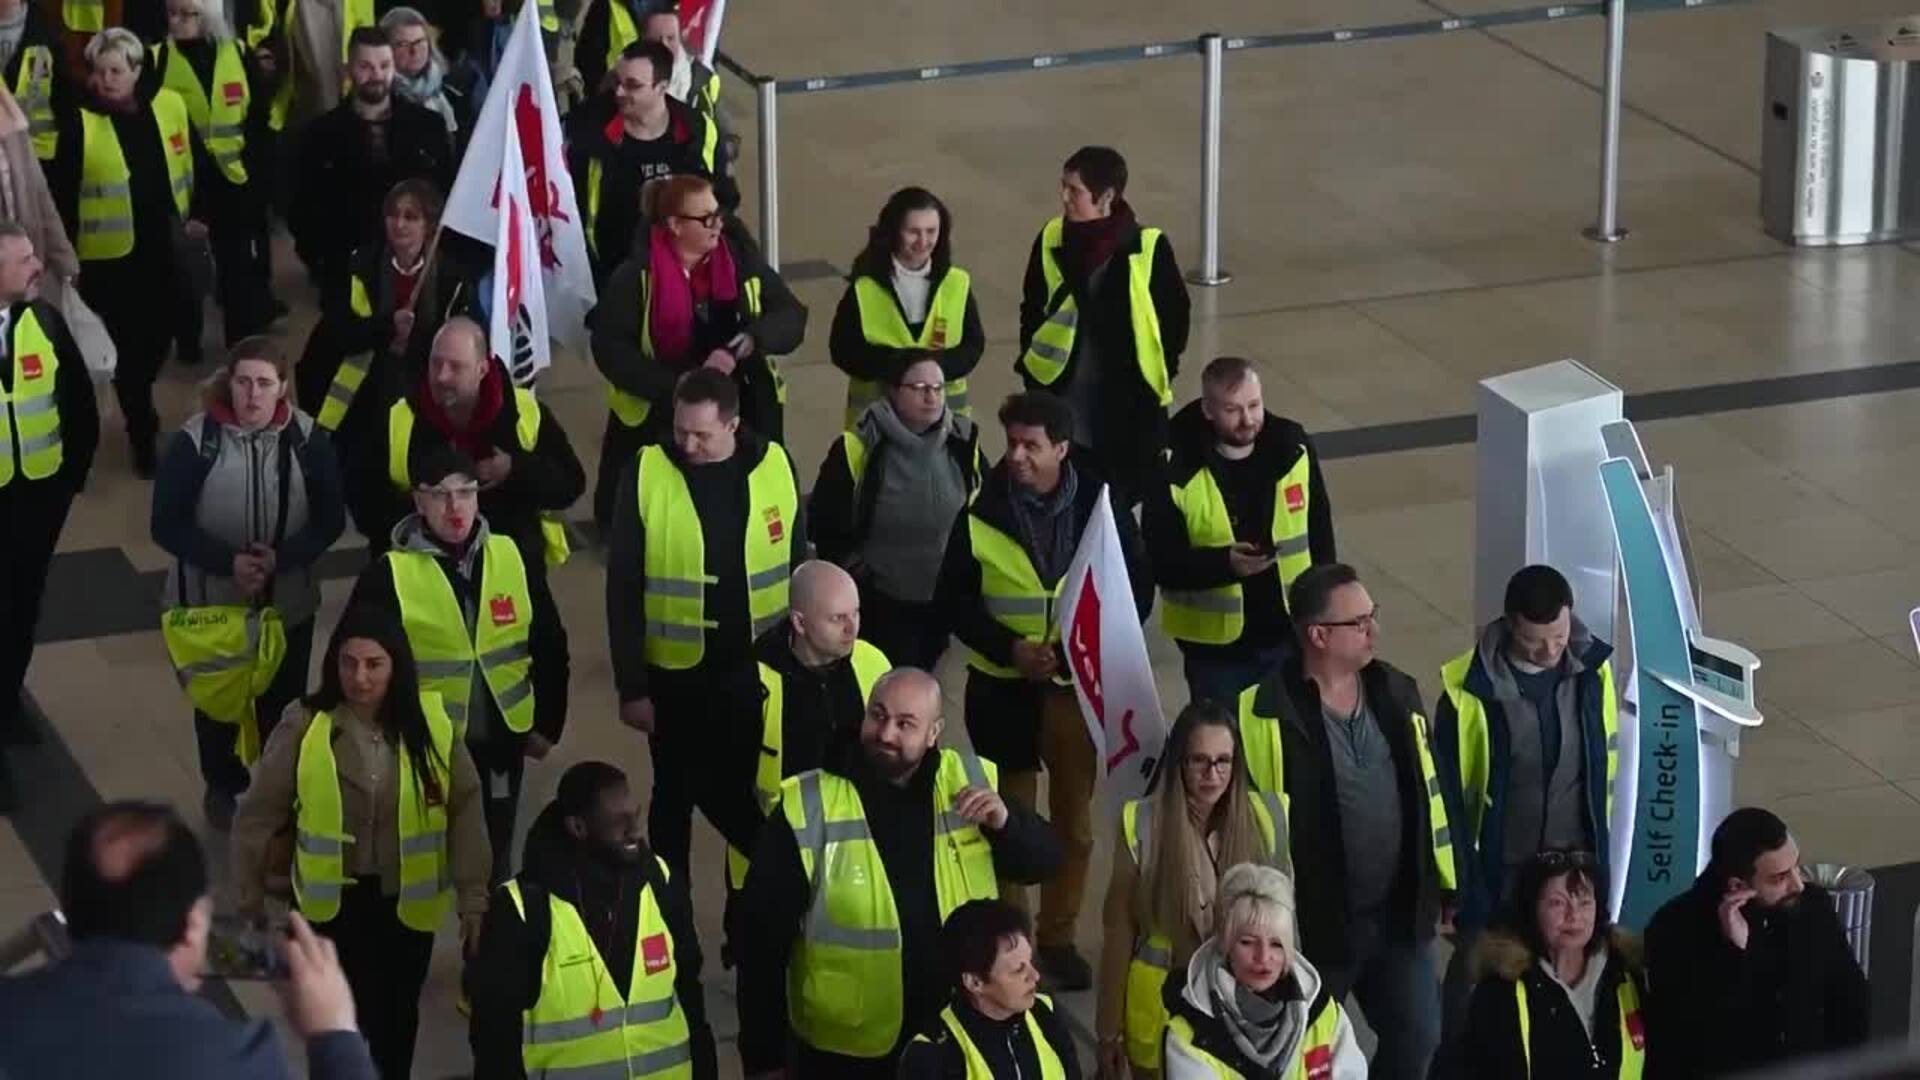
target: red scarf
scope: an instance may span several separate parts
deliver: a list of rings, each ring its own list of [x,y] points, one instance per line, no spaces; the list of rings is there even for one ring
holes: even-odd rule
[[[433,396],[429,385],[423,379],[416,396],[416,406],[423,419],[453,445],[476,460],[490,457],[496,449],[488,433],[502,410],[505,396],[505,376],[500,365],[491,363],[483,379],[471,417],[464,425],[453,419]]]
[[[738,298],[737,270],[725,237],[720,237],[714,250],[690,271],[683,271],[669,232],[663,224],[649,228],[650,330],[654,356],[663,362],[678,367],[695,367],[702,358],[693,357],[696,299],[728,304]]]

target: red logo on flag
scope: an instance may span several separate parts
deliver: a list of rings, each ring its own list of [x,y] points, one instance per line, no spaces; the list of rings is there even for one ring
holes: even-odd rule
[[[1287,508],[1289,512],[1297,512],[1305,508],[1305,495],[1303,486],[1299,484],[1290,484],[1284,490],[1284,495]]]
[[[41,378],[44,372],[41,355],[37,353],[30,353],[22,356],[20,360],[20,368],[23,379],[31,380]]]
[[[641,946],[644,972],[649,975],[658,973],[670,966],[669,947],[667,938],[664,933],[649,935],[641,940]]]
[[[934,316],[929,344],[933,349],[945,348],[947,337],[947,319],[942,316]]]
[[[1625,1021],[1625,1025],[1635,1051],[1645,1051],[1645,1033],[1642,1015],[1638,1009],[1627,1014]]]
[[[1319,1045],[1308,1049],[1303,1058],[1303,1065],[1307,1080],[1330,1080],[1333,1075],[1332,1049],[1325,1045]]]
[[[1084,579],[1067,638],[1068,659],[1087,698],[1096,719],[1102,727],[1107,727],[1101,665],[1101,599],[1092,573],[1088,573]],[[1107,769],[1110,773],[1124,760],[1138,751],[1141,745],[1134,729],[1134,711],[1128,708],[1120,718],[1120,746],[1108,755]]]
[[[179,154],[184,154],[187,146],[184,133],[179,132],[175,132],[169,135],[169,145],[172,153]]]
[[[769,542],[778,543],[784,539],[784,525],[778,507],[771,507],[762,511]]]
[[[230,105],[240,103],[244,97],[245,91],[243,84],[237,81],[222,83],[222,92],[225,102]]]
[[[492,621],[495,626],[509,625],[515,622],[517,618],[514,601],[511,595],[502,594],[492,597],[489,603],[490,614]]]

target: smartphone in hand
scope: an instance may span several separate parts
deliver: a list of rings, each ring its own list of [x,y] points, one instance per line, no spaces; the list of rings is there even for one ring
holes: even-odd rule
[[[266,981],[284,979],[287,974],[283,944],[289,936],[288,924],[283,914],[260,919],[233,914],[215,914],[209,934],[205,975],[226,980]]]

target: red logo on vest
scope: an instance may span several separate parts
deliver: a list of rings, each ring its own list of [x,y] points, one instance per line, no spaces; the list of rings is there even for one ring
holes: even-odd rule
[[[947,337],[947,319],[943,316],[937,316],[933,317],[929,346],[938,349],[946,347]]]
[[[494,626],[502,626],[514,623],[517,618],[513,596],[503,594],[492,597],[489,603],[490,615]]]
[[[1290,484],[1283,491],[1288,512],[1298,512],[1305,508],[1305,494],[1302,484]]]
[[[651,935],[642,939],[641,946],[644,972],[650,975],[665,970],[670,964],[668,943],[665,933]]]
[[[22,378],[28,380],[38,379],[44,375],[44,369],[41,355],[37,353],[27,353],[20,358],[20,369]]]
[[[1331,1080],[1333,1073],[1333,1060],[1331,1046],[1319,1045],[1308,1048],[1302,1062],[1307,1080]]]
[[[784,537],[784,526],[779,507],[770,507],[762,511],[769,543],[780,543]]]
[[[227,104],[239,104],[244,97],[245,89],[242,83],[237,81],[222,83],[222,95]]]
[[[1636,1051],[1645,1051],[1645,1030],[1641,1012],[1636,1010],[1627,1014],[1624,1023],[1633,1046]]]

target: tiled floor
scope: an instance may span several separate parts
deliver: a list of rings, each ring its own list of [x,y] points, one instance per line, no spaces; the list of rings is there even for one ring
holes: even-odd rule
[[[1190,398],[1205,359],[1234,351],[1262,362],[1270,405],[1320,432],[1345,455],[1327,465],[1343,556],[1359,565],[1387,614],[1383,654],[1434,688],[1436,666],[1470,642],[1474,447],[1405,423],[1468,413],[1477,379],[1564,356],[1577,357],[1633,393],[1710,388],[1660,399],[1666,418],[1640,425],[1652,458],[1677,467],[1710,631],[1756,649],[1767,725],[1748,739],[1736,778],[1741,799],[1768,803],[1790,820],[1811,857],[1867,865],[1920,861],[1920,669],[1905,614],[1920,598],[1920,423],[1918,253],[1901,247],[1794,253],[1764,237],[1756,219],[1762,37],[1765,27],[1905,12],[1898,0],[1776,0],[1638,17],[1631,24],[1622,190],[1627,242],[1598,248],[1578,236],[1593,210],[1600,26],[1595,20],[1331,48],[1232,53],[1226,85],[1224,264],[1237,275],[1230,287],[1196,293],[1196,324],[1178,394]],[[1057,162],[1077,144],[1109,140],[1129,154],[1141,216],[1167,227],[1183,259],[1194,261],[1198,62],[1186,59],[789,98],[781,117],[785,260],[845,266],[884,194],[903,183],[930,183],[955,209],[958,260],[972,268],[993,348],[975,387],[985,402],[1008,390],[1018,275],[1037,223],[1052,211]],[[156,634],[128,600],[167,560],[147,539],[147,489],[129,476],[123,442],[111,435],[62,543],[57,641],[41,649],[29,688],[98,796],[155,795],[198,807],[191,733]],[[1247,33],[1434,17],[1438,5],[1402,0],[1187,6],[1132,0],[931,4],[876,0],[835,18],[790,5],[736,5],[727,45],[753,68],[775,75],[820,74],[1175,38],[1210,29]],[[646,752],[615,720],[596,561],[587,557],[556,575],[557,598],[573,630],[575,703],[566,742],[529,780],[529,817],[567,762],[603,756],[644,776]],[[791,361],[791,444],[808,470],[836,432],[844,381],[825,362],[824,338],[840,284],[827,277],[795,284],[814,316],[807,344]],[[10,824],[0,825],[0,931],[48,904],[48,857]],[[453,957],[444,947],[429,990],[419,1075],[456,1075],[467,1066],[461,1025],[451,1006]],[[545,389],[591,469],[603,415],[589,364],[568,356]],[[1872,368],[1878,392],[1832,397],[1835,381],[1812,379],[1812,399],[1743,409],[1777,377]],[[718,937],[718,840],[702,832],[697,887],[703,937]],[[1176,654],[1154,627],[1149,638],[1169,708],[1184,700]],[[168,418],[188,413],[195,373],[170,369],[162,388]],[[304,334],[311,301],[284,259],[281,289],[301,306],[287,332]],[[723,1035],[732,1033],[730,978],[709,973]],[[729,109],[753,146],[748,94],[730,82]],[[238,988],[244,1008],[272,1011],[259,988]],[[1082,924],[1085,948],[1099,947],[1094,902]],[[757,189],[751,148],[742,169],[750,209]],[[333,581],[323,618],[337,613],[347,582]],[[959,731],[958,677],[949,682],[951,730]],[[1495,10],[1506,0],[1474,0],[1449,11]]]

